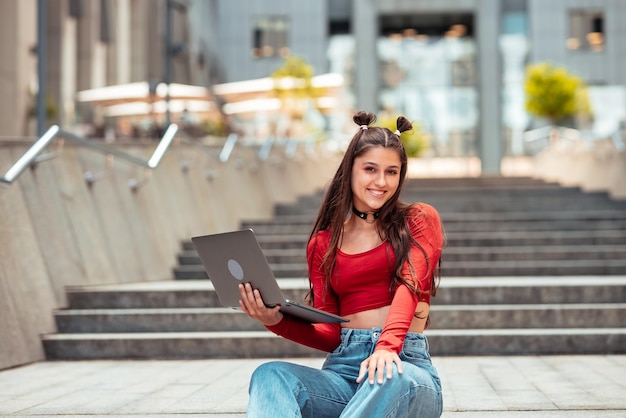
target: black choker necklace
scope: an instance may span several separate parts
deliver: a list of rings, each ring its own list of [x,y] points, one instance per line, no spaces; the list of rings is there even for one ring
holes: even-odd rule
[[[375,222],[379,215],[379,213],[377,210],[376,212],[372,211],[366,212],[362,212],[358,210],[353,206],[352,209],[353,213],[366,222],[371,224]],[[370,217],[367,215],[372,215],[372,219],[367,219]]]

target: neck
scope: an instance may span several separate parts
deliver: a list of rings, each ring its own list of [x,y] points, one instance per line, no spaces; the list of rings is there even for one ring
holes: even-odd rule
[[[354,214],[368,223],[374,223],[377,219],[379,215],[379,211],[374,211],[362,212],[357,209],[353,205],[352,210]]]

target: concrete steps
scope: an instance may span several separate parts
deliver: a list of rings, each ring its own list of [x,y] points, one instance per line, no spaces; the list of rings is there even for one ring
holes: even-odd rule
[[[209,280],[194,281],[174,281],[108,286],[86,286],[67,289],[69,308],[55,311],[58,334],[42,336],[48,359],[134,358],[214,358],[319,356],[323,353],[277,338],[240,312],[220,307]],[[495,354],[604,353],[622,353],[626,351],[626,276],[608,277],[579,277],[564,277],[448,278],[442,285],[432,307],[432,326],[427,330],[433,355]],[[285,292],[302,301],[307,289],[304,280],[292,279],[282,281]]]
[[[531,260],[446,261],[442,265],[442,274],[449,276],[498,276],[519,275],[523,276],[546,275],[593,275],[598,274],[615,275],[626,274],[626,260],[587,259],[569,260]],[[292,264],[270,264],[274,274],[278,279],[296,277],[306,277],[306,263],[294,263]],[[175,279],[184,280],[190,280],[209,279],[202,265],[187,265],[174,268]]]
[[[525,354],[602,354],[626,352],[626,202],[610,200],[604,193],[583,193],[575,188],[565,188],[531,179],[479,178],[411,180],[406,184],[405,201],[426,201],[436,206],[442,217],[448,240],[443,259],[443,276],[439,293],[433,300],[431,315],[432,325],[427,331],[432,355]],[[235,358],[258,357],[318,357],[324,354],[274,336],[240,312],[222,307],[191,243],[182,242],[173,276],[177,280],[119,285],[71,287],[67,290],[68,307],[54,312],[58,333],[41,337],[47,356],[52,359],[135,358]],[[246,220],[240,228],[253,228],[285,294],[291,299],[302,301],[307,291],[305,248],[313,218],[321,196],[304,196],[292,205],[278,205],[273,219]]]
[[[65,310],[54,313],[59,333],[67,334],[82,333],[204,332],[226,332],[231,330],[248,331],[261,331],[265,329],[256,322],[251,321],[239,312],[226,308],[164,308],[160,309],[111,309]],[[531,324],[544,324],[545,328],[620,327],[626,326],[626,303],[607,304],[603,303],[564,304],[538,304],[468,305],[433,306],[433,314],[437,319],[430,329],[468,329],[478,322],[484,329],[498,329],[506,322],[511,329],[524,328]]]
[[[544,246],[547,248],[525,247],[484,247],[477,249],[464,247],[450,248],[446,250],[446,262],[457,261],[505,261],[510,259],[523,260],[565,260],[586,258],[592,260],[609,260],[618,259],[626,253],[626,246],[614,245],[565,245],[561,246]],[[279,250],[264,250],[265,256],[270,264],[306,264],[306,257],[301,249],[289,249]],[[192,266],[202,264],[195,251],[182,251],[178,257],[180,266]]]
[[[292,357],[318,357],[324,353],[292,343],[266,331],[231,331],[227,332],[167,332],[163,333],[61,334],[45,336],[43,340],[48,359],[70,359],[74,360],[101,359],[189,359],[212,358],[266,358],[282,357],[286,352]]]
[[[626,274],[626,201],[613,200],[604,192],[585,193],[577,188],[566,188],[532,179],[516,178],[481,178],[475,179],[409,179],[402,198],[406,201],[422,201],[432,204],[439,210],[447,236],[447,246],[444,251],[443,276],[484,276],[585,275],[589,274],[616,275]],[[275,218],[266,220],[247,220],[241,227],[254,229],[278,277],[300,276],[307,275],[302,253],[299,259],[293,250],[304,248],[321,196],[304,196],[295,204],[277,206]],[[184,257],[175,272],[175,277],[181,279],[198,279],[206,276],[193,255],[193,247],[183,245]]]

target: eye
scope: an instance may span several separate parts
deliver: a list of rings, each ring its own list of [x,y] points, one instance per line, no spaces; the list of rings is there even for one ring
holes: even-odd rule
[[[374,172],[375,172],[375,167],[369,166],[368,165],[365,169],[365,171]]]
[[[387,171],[389,173],[387,174],[393,175],[397,175],[398,173],[399,172],[395,169],[391,169]]]

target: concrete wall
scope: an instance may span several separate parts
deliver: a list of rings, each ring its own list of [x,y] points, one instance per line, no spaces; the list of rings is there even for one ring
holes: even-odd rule
[[[583,191],[594,192],[606,192],[614,199],[626,199],[626,149],[618,142],[617,147],[612,139],[604,139],[591,142],[580,139],[564,139],[555,134],[548,145],[534,156],[511,156],[503,158],[502,167],[502,176],[528,176],[552,182],[556,182],[566,187],[580,187]]]
[[[534,176],[550,181],[555,181],[565,186],[575,186],[587,191],[607,191],[611,197],[618,199],[626,199],[626,150],[618,150],[613,142],[609,138],[591,143],[580,140],[576,141],[566,140],[556,140],[534,158],[532,170]]]
[[[196,147],[176,144],[167,154],[142,187],[133,193],[128,184],[130,179],[142,179],[141,168],[120,160],[110,161],[100,152],[66,145],[57,158],[39,164],[35,170],[27,170],[11,185],[0,190],[0,369],[44,359],[39,334],[54,332],[53,310],[65,306],[64,287],[71,285],[170,280],[181,241],[196,235],[237,229],[241,219],[270,217],[275,203],[288,202],[323,187],[333,174],[339,161],[337,156],[299,154],[291,159],[284,158],[284,149],[276,149],[267,161],[259,161],[253,148],[237,147],[228,163],[221,163],[212,155]],[[0,142],[0,173],[4,173],[31,144]],[[148,160],[156,144],[123,146],[124,151]],[[84,180],[84,172],[105,173],[104,178],[89,187]]]

